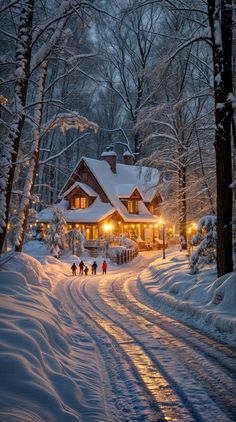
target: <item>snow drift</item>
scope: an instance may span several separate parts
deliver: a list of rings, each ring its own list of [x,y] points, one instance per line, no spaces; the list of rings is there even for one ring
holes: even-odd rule
[[[72,322],[58,300],[48,288],[50,284],[41,264],[33,258],[23,253],[19,253],[5,265],[6,269],[0,272],[0,336],[1,340],[0,359],[0,420],[5,422],[9,421],[26,422],[30,421],[43,422],[105,420],[101,402],[101,391],[93,365],[94,357],[89,336],[78,328],[75,334]],[[76,342],[77,353],[74,352]],[[47,287],[43,284],[47,281]]]
[[[229,273],[217,279],[216,269],[206,268],[198,274],[190,274],[189,265],[184,253],[180,254],[174,253],[169,253],[166,260],[158,259],[151,264],[148,269],[142,272],[139,277],[139,285],[148,296],[158,304],[158,307],[167,312],[171,311],[179,318],[183,319],[211,334],[234,345],[236,341],[236,273]]]

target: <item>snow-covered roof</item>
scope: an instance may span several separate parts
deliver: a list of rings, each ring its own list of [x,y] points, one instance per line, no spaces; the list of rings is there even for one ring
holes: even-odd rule
[[[132,166],[118,163],[116,166],[116,173],[112,173],[110,166],[107,162],[84,157],[81,157],[93,173],[112,204],[117,210],[125,222],[157,222],[157,217],[152,215],[144,204],[142,204],[142,212],[136,215],[134,214],[130,214],[124,204],[120,200],[117,194],[117,188],[118,190],[124,189],[124,185],[129,185],[127,189],[130,189],[130,185],[137,186],[143,194],[144,202],[150,202],[156,194],[156,187],[159,181],[159,173],[157,169],[144,167]]]
[[[78,209],[70,210],[64,209],[64,216],[67,223],[97,223],[101,221],[116,211],[114,207],[107,203],[102,202],[98,197],[89,208],[82,209]],[[39,214],[39,222],[51,222],[53,213],[53,208],[47,208],[42,210]]]
[[[84,160],[97,179],[105,191],[110,193],[114,193],[119,185],[133,185],[137,186],[142,193],[145,202],[150,202],[156,194],[157,186],[159,182],[159,173],[157,169],[142,166],[128,165],[117,163],[116,166],[116,173],[113,173],[110,168],[110,165],[104,160],[97,160],[85,157],[80,160]],[[106,186],[106,191],[104,188]],[[108,195],[109,199],[111,197]]]
[[[98,196],[97,192],[93,190],[90,186],[84,183],[80,182],[75,182],[67,191],[63,193],[63,197],[67,196],[68,194],[76,188],[79,187],[86,193],[90,196],[92,197],[96,197]]]
[[[137,189],[141,196],[143,199],[143,197],[142,193],[137,185],[131,184],[120,184],[116,186],[116,193],[119,198],[129,198],[136,189]]]
[[[81,162],[84,161],[94,176],[109,199],[112,205],[119,213],[125,222],[143,222],[156,223],[158,218],[152,215],[142,201],[139,202],[139,215],[130,214],[125,206],[121,201],[120,198],[128,198],[133,193],[134,189],[138,189],[143,199],[143,201],[148,203],[152,201],[157,192],[157,186],[159,182],[159,173],[157,169],[142,166],[128,165],[117,163],[116,166],[116,173],[113,173],[110,166],[106,160],[98,160],[86,157],[82,157],[64,186],[60,195],[65,196],[63,189],[67,186],[68,182],[72,177]],[[84,211],[89,214],[91,206]],[[109,151],[110,155],[114,154],[114,151]],[[77,209],[70,212],[77,213]]]

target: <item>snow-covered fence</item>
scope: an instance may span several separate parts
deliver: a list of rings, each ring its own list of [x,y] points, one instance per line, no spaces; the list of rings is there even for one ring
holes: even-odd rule
[[[132,260],[138,255],[138,249],[136,248],[125,249],[125,248],[120,249],[116,248],[115,253],[110,254],[109,256],[111,260],[119,265],[130,262]]]

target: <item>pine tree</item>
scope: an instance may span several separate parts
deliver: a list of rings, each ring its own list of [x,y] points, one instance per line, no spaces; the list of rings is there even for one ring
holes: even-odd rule
[[[201,257],[204,257],[207,262],[211,262],[216,259],[217,234],[217,221],[216,216],[204,216],[199,220],[198,225],[197,233],[191,241],[191,245],[194,246],[198,245],[197,250],[191,255],[190,263],[191,273],[195,273],[198,272],[198,266],[201,261]]]

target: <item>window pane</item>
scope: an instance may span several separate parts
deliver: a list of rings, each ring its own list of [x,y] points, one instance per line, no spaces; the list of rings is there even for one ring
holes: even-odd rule
[[[80,198],[79,197],[75,197],[74,202],[74,207],[76,208],[80,208]]]
[[[81,199],[81,204],[80,208],[86,208],[86,198],[84,197],[79,198]]]

